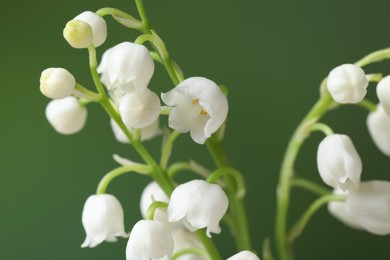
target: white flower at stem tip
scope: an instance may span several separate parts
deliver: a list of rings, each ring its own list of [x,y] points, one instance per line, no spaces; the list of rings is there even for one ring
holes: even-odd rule
[[[343,64],[333,69],[329,74],[327,80],[327,86],[328,90],[332,97],[335,101],[342,104],[349,103],[357,103],[362,101],[367,92],[368,80],[363,69],[353,64]]]
[[[360,178],[362,170],[362,162],[351,140],[348,136],[339,134],[335,134],[325,137],[318,146],[317,155],[317,162],[318,170],[323,181],[328,185],[336,189],[340,189],[344,190],[348,189],[357,188],[360,182]]]
[[[161,95],[163,101],[169,106],[174,106],[173,110],[169,113],[169,126],[174,129],[180,132],[185,133],[189,131],[192,138],[196,143],[203,144],[213,133],[217,131],[224,122],[227,116],[228,110],[228,102],[226,97],[217,84],[210,80],[202,77],[193,77],[185,80],[173,89],[168,92]]]
[[[119,112],[122,119],[125,125],[129,128],[143,128],[148,126],[155,122],[159,116],[161,107],[160,101],[158,97],[155,93],[150,90],[146,88],[146,89],[133,90],[125,94],[121,99],[119,105]]]
[[[169,230],[165,225],[158,221],[150,220],[141,220],[135,224],[130,234],[130,237],[127,244],[126,253],[126,260],[153,260],[157,259],[166,258],[170,259],[173,252],[174,244],[172,236]]]
[[[105,41],[107,37],[107,26],[105,20],[101,17],[93,12],[89,11],[85,11],[77,16],[72,20],[67,23],[64,29],[63,33],[64,37],[71,46],[75,48],[87,48],[92,44],[96,47],[102,45]]]
[[[156,120],[150,125],[144,128],[141,128],[141,141],[144,141],[149,140],[157,136],[162,133],[159,123],[159,119]],[[115,121],[115,120],[111,119],[110,122],[114,135],[117,141],[128,144],[128,143],[131,143],[125,134]],[[131,132],[134,130],[130,129],[128,130]]]
[[[147,214],[147,212],[151,204],[155,201],[159,201],[168,203],[169,199],[165,193],[161,188],[156,182],[150,182],[145,188],[142,193],[140,201],[140,209],[143,217],[145,218]],[[160,209],[156,209],[153,219],[161,222],[167,225],[169,225],[168,218],[166,211]]]
[[[370,112],[368,116],[366,121],[368,130],[373,141],[379,150],[385,155],[390,156],[390,117],[386,113],[382,105],[378,103],[376,111]]]
[[[84,127],[87,117],[87,109],[79,104],[79,101],[74,96],[70,96],[63,99],[58,99],[50,101],[47,106],[45,111],[46,117],[49,122],[56,131],[62,134],[67,135],[76,133],[80,131]]]
[[[124,230],[124,213],[121,205],[117,198],[110,194],[100,194],[96,195],[91,195],[85,203],[82,215],[82,223],[86,233],[86,238],[81,247],[94,247],[103,242],[104,241],[113,242],[117,241],[117,237],[127,238],[128,234]]]
[[[41,74],[40,81],[40,90],[42,94],[49,98],[56,99],[61,99],[70,96],[74,90],[76,85],[76,81],[74,77],[70,72],[65,69],[61,68],[49,68],[44,70]]]
[[[247,250],[243,251],[242,251],[228,258],[227,260],[260,260],[260,258],[258,256],[251,252]]]
[[[101,82],[110,90],[117,88],[121,88],[126,93],[135,89],[146,89],[154,72],[154,62],[148,49],[142,45],[129,42],[123,42],[107,50],[103,55],[101,62],[98,67],[98,71],[101,75]]]
[[[385,113],[390,117],[390,76],[386,76],[379,82],[376,89],[378,98],[380,102],[381,103]]]
[[[191,231],[195,231],[202,228],[207,228],[206,232],[208,237],[211,237],[210,232],[216,233],[220,233],[221,229],[219,225],[220,221],[227,211],[229,202],[225,193],[219,185],[215,184],[211,184],[203,180],[192,180],[192,181],[182,184],[176,187],[171,195],[170,202],[168,206],[168,216],[170,222],[176,222],[180,221]]]
[[[365,230],[368,232],[378,235],[390,235],[390,182],[386,181],[375,181],[362,182],[357,190],[352,190],[348,192],[345,203],[339,203],[335,206],[328,206],[331,208],[330,212],[336,217],[351,227]]]

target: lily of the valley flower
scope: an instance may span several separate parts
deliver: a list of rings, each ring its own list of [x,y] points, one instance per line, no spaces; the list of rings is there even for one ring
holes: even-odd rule
[[[119,105],[119,109],[120,115],[125,125],[129,128],[143,128],[148,126],[155,122],[159,116],[161,107],[160,101],[157,95],[153,92],[146,88],[144,89],[134,90],[127,93],[121,98]]]
[[[355,65],[351,64],[343,64],[333,69],[329,74],[327,81],[327,87],[333,99],[337,102],[342,104],[349,103],[358,103],[363,99],[367,92],[368,81],[363,70],[359,67]]]
[[[87,109],[79,104],[79,101],[74,96],[70,96],[65,98],[53,100],[49,102],[45,110],[46,118],[56,131],[62,134],[67,135],[76,133],[81,130],[84,126],[86,121],[87,115]]]
[[[126,260],[145,260],[166,258],[170,259],[172,255],[174,244],[172,236],[169,230],[165,225],[158,221],[150,220],[141,220],[135,224],[130,234],[130,237],[127,244],[126,253]]]
[[[109,90],[120,88],[126,93],[135,89],[146,89],[154,71],[154,63],[149,51],[145,46],[129,42],[123,42],[107,50],[103,55],[102,60],[98,68],[98,71],[101,75],[101,80]]]
[[[385,77],[378,83],[377,88],[377,95],[380,102],[381,103],[385,113],[390,117],[390,76],[386,76],[388,77]]]
[[[354,218],[350,216],[349,211],[347,210],[345,202],[333,201],[331,201],[328,205],[328,211],[336,218],[346,225],[352,228],[357,229],[362,229],[358,223],[356,222]],[[333,192],[333,194],[338,195],[347,195],[349,191],[344,191],[336,189]]]
[[[150,182],[145,188],[142,193],[140,203],[140,209],[143,217],[145,218],[150,205],[155,201],[167,202],[168,204],[169,200],[169,199],[165,193],[161,188],[156,182]],[[164,211],[160,209],[156,209],[153,219],[161,222],[165,224],[168,224],[168,217],[166,211]]]
[[[335,215],[345,223],[352,227],[365,230],[376,235],[386,235],[390,234],[390,182],[386,181],[367,181],[360,184],[358,189],[349,191],[345,203],[341,203],[337,205],[338,209]]]
[[[49,98],[56,99],[61,99],[70,96],[74,90],[76,83],[74,76],[70,72],[65,69],[61,68],[48,68],[41,73],[40,82],[40,89],[43,95]]]
[[[203,245],[195,233],[191,232],[184,228],[177,228],[173,230],[172,229],[172,234],[174,242],[174,249],[173,254],[177,253],[183,250],[194,249],[204,249]],[[203,256],[188,253],[181,256],[176,259],[181,260],[206,260],[210,258],[202,257]]]
[[[228,258],[227,260],[260,260],[260,258],[256,255],[253,253],[249,251],[245,250],[246,251],[242,251]]]
[[[183,224],[191,231],[207,227],[206,233],[211,238],[210,232],[216,233],[220,233],[221,230],[219,224],[220,221],[226,212],[229,204],[228,198],[222,188],[218,185],[209,183],[203,180],[194,180],[177,186],[171,195],[168,211],[169,221],[174,222],[183,221]]]
[[[323,181],[330,186],[336,189],[340,189],[344,190],[357,187],[360,182],[360,178],[362,170],[362,162],[351,140],[348,136],[339,134],[333,134],[323,139],[319,145],[317,153],[317,164],[320,175]]]
[[[149,140],[161,134],[161,129],[159,125],[159,119],[158,119],[150,125],[146,127],[141,129],[141,141],[144,141]],[[126,136],[122,130],[118,125],[112,118],[110,122],[116,140],[122,143],[130,143],[129,139]],[[128,131],[132,132],[132,128]]]
[[[124,215],[122,207],[119,201],[113,195],[107,194],[91,195],[85,203],[82,215],[82,221],[86,234],[86,238],[81,247],[94,247],[103,242],[104,241],[115,242],[119,236],[125,238],[129,236],[124,230]]]
[[[390,117],[386,114],[384,109],[382,105],[378,103],[376,111],[370,112],[367,118],[367,127],[369,131],[371,137],[373,141],[380,151],[385,155],[390,156]]]
[[[228,111],[228,104],[226,96],[214,82],[208,79],[201,77],[193,77],[185,80],[169,92],[162,94],[162,100],[169,106],[174,106],[173,110],[169,113],[169,126],[174,129],[180,132],[185,133],[189,131],[192,138],[197,143],[202,144],[215,132],[216,132],[226,119]]]
[[[102,45],[105,41],[107,37],[107,27],[106,23],[104,19],[98,15],[90,11],[85,11],[77,16],[72,20],[67,23],[63,32],[64,37],[71,46],[75,48],[86,48],[92,44],[96,47]]]

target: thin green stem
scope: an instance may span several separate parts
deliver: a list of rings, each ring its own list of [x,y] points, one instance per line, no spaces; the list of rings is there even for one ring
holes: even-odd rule
[[[319,131],[323,132],[326,136],[333,135],[334,133],[334,131],[327,125],[323,123],[317,123],[313,124],[310,128],[310,132]]]
[[[364,57],[360,60],[355,63],[355,65],[362,67],[363,67],[372,63],[378,62],[383,60],[386,59],[390,59],[390,48],[384,48],[386,49],[379,50],[372,53]]]
[[[304,141],[308,136],[308,128],[322,117],[332,105],[333,101],[330,95],[325,93],[324,91],[320,99],[313,107],[299,125],[293,134],[289,142],[285,153],[280,172],[277,199],[277,205],[275,229],[276,246],[279,259],[284,260],[292,259],[292,257],[289,253],[289,249],[288,242],[286,238],[286,233],[287,219],[289,204],[290,183],[293,175],[294,163],[301,147]]]
[[[177,131],[173,131],[169,136],[166,141],[161,154],[160,162],[160,166],[162,169],[166,169],[168,164],[174,142],[180,135],[181,133]]]
[[[337,195],[329,194],[331,195],[326,195],[320,198],[313,202],[310,206],[298,220],[293,226],[289,233],[288,238],[288,239],[290,243],[294,241],[301,233],[311,218],[322,206],[327,204],[328,202],[335,201],[344,202],[346,197],[342,195]]]
[[[363,99],[362,101],[356,104],[357,105],[366,109],[370,112],[375,112],[377,108],[377,105],[371,101],[367,99]]]
[[[383,76],[381,73],[378,73],[374,74],[367,74],[366,77],[369,82],[378,82],[382,80]]]
[[[142,174],[148,174],[151,170],[149,166],[141,164],[134,164],[130,165],[119,167],[109,172],[103,177],[99,183],[97,190],[97,194],[105,194],[108,186],[111,182],[113,180],[117,177],[123,174],[131,172],[134,172]]]
[[[207,257],[208,255],[203,249],[195,248],[189,248],[187,249],[181,250],[176,253],[172,256],[172,260],[176,260],[180,258],[180,257],[188,254],[192,255],[205,256]]]
[[[139,14],[142,22],[143,24],[143,30],[148,31],[151,29],[148,17],[145,10],[144,5],[142,0],[135,0],[135,1],[137,8]]]
[[[327,195],[332,193],[332,191],[324,187],[323,186],[309,180],[301,178],[293,178],[291,181],[291,186],[293,187],[297,187],[305,189],[311,192],[320,196],[322,196]]]
[[[233,168],[229,167],[221,167],[223,168],[218,168],[218,169],[211,173],[207,180],[210,183],[216,183],[219,178],[226,176],[232,176],[235,181],[237,189],[236,188],[236,193],[238,197],[243,197],[245,194],[245,183],[243,178],[240,172],[239,172]]]
[[[167,209],[168,205],[168,203],[160,201],[154,201],[149,207],[147,211],[145,219],[148,220],[152,220],[154,219],[155,211],[159,208],[163,209]]]
[[[83,98],[93,102],[97,102],[100,100],[100,96],[99,94],[89,90],[83,86],[78,83],[76,83],[73,95],[79,97],[79,98]]]
[[[204,229],[200,229],[196,231],[195,232],[200,240],[204,246],[209,256],[212,260],[221,260],[222,258],[219,252],[215,246],[213,242],[206,234],[206,230]]]

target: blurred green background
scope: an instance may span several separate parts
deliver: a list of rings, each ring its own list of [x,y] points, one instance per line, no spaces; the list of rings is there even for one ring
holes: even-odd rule
[[[275,196],[279,167],[288,138],[299,121],[317,99],[319,83],[333,67],[345,63],[351,63],[372,51],[390,46],[389,1],[330,0],[326,1],[214,0],[144,0],[153,26],[165,41],[171,55],[182,67],[187,76],[204,76],[229,87],[230,110],[226,146],[234,165],[244,173],[248,186],[247,200],[252,236],[256,249],[261,252],[263,239],[273,235]],[[0,259],[14,260],[19,259],[63,260],[74,259],[124,259],[126,239],[114,244],[104,243],[93,249],[80,249],[85,236],[81,223],[81,212],[85,199],[94,192],[101,177],[116,165],[111,157],[113,152],[139,161],[132,148],[115,142],[105,114],[97,105],[90,105],[87,125],[80,134],[63,137],[54,131],[45,119],[44,110],[48,100],[38,92],[40,72],[47,67],[64,67],[71,71],[81,84],[92,86],[88,70],[86,50],[74,50],[62,39],[62,31],[66,22],[83,11],[109,6],[120,8],[136,15],[133,1],[83,0],[54,1],[37,0],[33,1],[8,1],[2,4],[0,50],[2,89],[1,101],[0,226]],[[377,236],[347,228],[329,215],[326,209],[322,209],[312,220],[303,234],[295,243],[296,259],[390,259],[390,238]],[[365,124],[367,112],[357,107],[347,106],[329,114],[325,119],[336,132],[350,135],[364,162],[363,180],[380,179],[389,180],[390,161],[375,148],[368,135]],[[142,189],[149,179],[136,175],[127,175],[112,183],[108,191],[119,198],[125,210],[127,231],[140,217],[138,202]],[[204,146],[194,144],[186,134],[178,139],[172,161],[194,159],[213,168]],[[304,147],[296,170],[303,176],[320,182],[315,164],[316,148],[322,135],[315,134]],[[125,40],[132,41],[137,35],[107,18],[109,26],[109,39],[99,50],[100,55],[104,49]],[[295,220],[315,197],[304,191],[293,191],[291,220]],[[150,87],[159,92],[173,87],[159,65]],[[221,235],[213,235],[225,258],[234,253],[229,234],[225,228]],[[390,73],[390,61],[368,67],[368,71]],[[155,139],[145,144],[157,156],[161,140]],[[370,87],[370,95],[375,101],[375,89]]]

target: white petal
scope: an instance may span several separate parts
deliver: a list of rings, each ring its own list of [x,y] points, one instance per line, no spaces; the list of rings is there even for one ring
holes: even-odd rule
[[[40,89],[43,94],[48,97],[54,99],[62,99],[71,95],[76,85],[76,81],[74,77],[70,72],[65,69],[61,68],[48,68],[42,72],[40,79]]]
[[[390,117],[386,115],[386,114],[381,104],[377,104],[377,110],[368,114],[367,121],[367,125],[370,135],[373,140],[375,144],[381,152],[390,157]]]
[[[97,47],[103,44],[105,41],[107,37],[107,26],[105,20],[101,17],[95,13],[90,11],[86,11],[73,18],[76,20],[80,20],[87,23],[91,26],[93,35],[93,39],[92,41],[94,46]]]
[[[149,207],[154,201],[169,202],[169,199],[165,193],[161,188],[156,182],[150,182],[145,188],[141,196],[140,205],[141,212],[143,217],[145,218],[146,216],[147,211]],[[155,212],[154,219],[163,223],[168,224],[168,217],[166,211],[165,211],[158,209]]]
[[[227,259],[228,260],[260,260],[260,258],[256,255],[253,253],[249,251],[245,250],[246,251],[242,251],[234,255]]]

